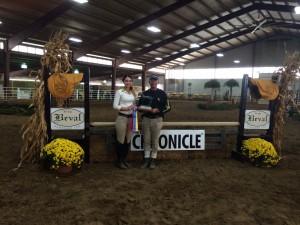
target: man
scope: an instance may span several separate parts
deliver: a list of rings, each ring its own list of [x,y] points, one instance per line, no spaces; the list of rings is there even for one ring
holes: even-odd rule
[[[158,141],[159,141],[160,130],[162,129],[163,123],[164,114],[170,111],[171,109],[166,93],[162,90],[157,87],[159,80],[158,76],[152,75],[149,79],[150,89],[144,92],[143,92],[138,104],[138,108],[142,113],[142,127],[144,150],[144,163],[140,168],[147,168],[154,169],[156,165],[155,162],[157,155],[159,145]]]

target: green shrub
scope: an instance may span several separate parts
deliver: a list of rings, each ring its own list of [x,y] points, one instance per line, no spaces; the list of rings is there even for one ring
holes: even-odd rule
[[[296,120],[299,120],[300,122],[300,114],[297,112],[295,112],[291,117]]]
[[[5,115],[30,115],[34,113],[34,109],[32,108],[27,108],[30,106],[26,104],[18,104],[4,103],[0,105],[0,114]]]

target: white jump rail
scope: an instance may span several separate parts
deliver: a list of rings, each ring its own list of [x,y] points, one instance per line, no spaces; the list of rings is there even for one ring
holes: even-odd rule
[[[239,126],[239,122],[163,122],[163,126],[171,126],[184,127],[188,126],[195,127],[235,127]],[[93,127],[100,127],[115,126],[115,122],[92,122],[89,124]]]

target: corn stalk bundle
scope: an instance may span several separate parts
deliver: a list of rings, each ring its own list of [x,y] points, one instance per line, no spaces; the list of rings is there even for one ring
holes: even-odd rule
[[[22,138],[24,140],[24,144],[21,150],[21,155],[20,153],[21,161],[19,167],[21,166],[23,162],[27,162],[31,163],[35,162],[39,159],[39,155],[40,151],[44,146],[47,140],[47,127],[44,115],[45,115],[44,108],[44,83],[42,75],[38,77],[42,81],[38,83],[36,78],[35,85],[35,91],[33,95],[33,103],[28,107],[34,107],[35,111],[33,115],[31,115],[29,119],[21,128]]]
[[[281,155],[281,147],[283,134],[283,130],[284,120],[286,117],[290,104],[292,104],[298,111],[300,111],[295,101],[294,96],[294,90],[292,90],[292,85],[297,75],[295,74],[299,73],[300,61],[300,57],[299,52],[295,51],[297,52],[291,53],[286,53],[286,55],[283,63],[283,67],[274,72],[272,80],[277,80],[279,87],[279,93],[276,106],[274,118],[275,120],[273,132],[273,144],[279,155]]]
[[[69,35],[66,33],[61,32],[63,31],[57,31],[50,37],[49,41],[45,44],[44,49],[45,52],[40,61],[43,68],[47,67],[50,70],[51,76],[59,76],[60,80],[63,80],[66,84],[67,86],[67,82],[66,78],[60,73],[67,73],[72,67],[70,61],[70,54],[69,45],[65,43]],[[62,99],[56,99],[56,106],[59,107],[64,107],[64,100]]]
[[[42,67],[42,71],[39,75],[40,83],[35,82],[35,91],[33,97],[33,103],[29,106],[35,108],[35,112],[29,119],[21,128],[22,137],[24,141],[24,144],[21,150],[21,161],[19,164],[18,169],[22,164],[24,162],[29,162],[31,163],[39,161],[39,153],[46,143],[48,139],[47,132],[47,126],[45,118],[44,92],[45,90],[45,81],[43,76],[44,72],[43,72],[46,67],[50,70],[51,74],[60,75],[60,73],[67,73],[71,67],[69,59],[69,45],[64,43],[68,37],[68,35],[60,31],[54,33],[49,40],[45,45],[44,54],[40,60]],[[59,105],[63,101],[58,101]]]
[[[45,45],[44,48],[44,54],[40,60],[42,67],[48,67],[50,70],[51,74],[55,74],[66,73],[70,70],[72,66],[71,66],[69,58],[70,54],[69,45],[65,43],[69,35],[60,31],[58,31],[53,34]]]

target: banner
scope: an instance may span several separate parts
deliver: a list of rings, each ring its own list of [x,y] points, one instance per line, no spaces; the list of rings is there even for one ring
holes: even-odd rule
[[[205,130],[161,130],[159,140],[159,150],[205,150]],[[133,133],[131,141],[131,151],[140,151],[144,150],[143,143],[143,136],[140,130],[139,132],[137,132]]]

